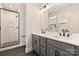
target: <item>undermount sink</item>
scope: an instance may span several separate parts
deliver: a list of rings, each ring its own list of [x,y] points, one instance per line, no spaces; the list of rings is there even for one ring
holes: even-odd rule
[[[56,35],[52,37],[54,37],[60,39],[67,39],[68,40],[72,38],[70,37],[60,36]]]

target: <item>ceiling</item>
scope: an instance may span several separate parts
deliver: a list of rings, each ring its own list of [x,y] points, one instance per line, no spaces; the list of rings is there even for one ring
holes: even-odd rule
[[[71,4],[65,3],[61,3],[57,4],[50,4],[53,6],[47,11],[51,12],[55,12],[64,8],[70,5]]]
[[[79,3],[61,3],[57,5],[52,5],[52,7],[47,11],[52,12],[52,11],[55,12],[65,9],[63,8],[66,8],[74,6],[78,6],[79,4]]]
[[[3,8],[15,11],[19,11],[20,9],[20,4],[18,3],[2,3],[1,2],[0,7]]]
[[[50,12],[51,13],[52,12],[56,12],[66,7],[74,5],[79,5],[78,3],[48,3],[48,5],[47,6],[51,8],[47,9],[49,13]],[[41,5],[40,3],[40,8],[44,9],[43,6],[47,4],[46,3],[42,3]]]
[[[36,5],[37,5],[37,7],[43,8],[44,7],[44,5],[47,5],[48,4],[48,5],[52,5],[52,7],[47,11],[52,12],[52,11],[54,12],[60,9],[63,9],[65,7],[73,4],[75,4],[75,3],[37,3]],[[22,3],[0,3],[0,8],[5,8],[5,9],[13,10],[13,11],[20,11],[20,8],[21,8]],[[77,3],[76,3],[77,4]]]

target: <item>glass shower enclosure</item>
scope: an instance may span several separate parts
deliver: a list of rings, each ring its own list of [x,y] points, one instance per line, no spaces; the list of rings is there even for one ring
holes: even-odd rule
[[[20,23],[19,20],[20,22],[19,17],[19,12],[9,10],[1,8],[0,11],[0,27],[1,25],[0,30],[0,46],[1,48],[14,45],[17,44],[19,44],[20,36],[20,31],[19,29],[20,25],[19,27]]]

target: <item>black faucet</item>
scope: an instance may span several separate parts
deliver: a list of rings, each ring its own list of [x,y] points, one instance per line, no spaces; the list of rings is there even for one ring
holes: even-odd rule
[[[66,36],[65,34],[68,33],[67,35],[68,38],[71,34],[69,34],[69,30],[67,29],[62,29],[63,35],[64,36]],[[61,37],[61,34],[60,35]]]

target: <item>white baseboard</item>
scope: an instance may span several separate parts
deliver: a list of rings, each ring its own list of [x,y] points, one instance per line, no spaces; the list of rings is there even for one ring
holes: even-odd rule
[[[26,47],[26,53],[28,53],[32,51],[33,50],[32,47],[27,49]]]

